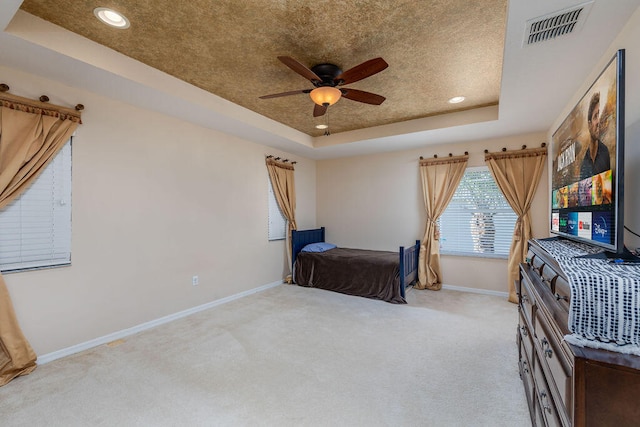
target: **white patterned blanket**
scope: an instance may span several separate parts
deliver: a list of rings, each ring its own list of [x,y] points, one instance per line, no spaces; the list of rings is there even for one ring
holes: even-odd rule
[[[563,240],[536,240],[540,245],[554,257],[569,280],[571,291],[569,318],[568,326],[572,334],[565,336],[565,340],[574,345],[606,349],[622,353],[640,355],[640,265],[617,264],[601,259],[575,258],[579,256],[594,253],[593,247]]]

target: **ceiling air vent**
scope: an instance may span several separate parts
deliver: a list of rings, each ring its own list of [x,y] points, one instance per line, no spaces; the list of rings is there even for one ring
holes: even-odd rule
[[[591,1],[544,16],[527,21],[526,25],[525,38],[522,45],[527,46],[556,38],[562,36],[577,32],[582,26],[594,1]]]

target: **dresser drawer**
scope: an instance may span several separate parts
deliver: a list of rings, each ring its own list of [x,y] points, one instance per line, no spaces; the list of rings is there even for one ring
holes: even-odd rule
[[[532,291],[532,285],[529,278],[526,274],[522,274],[520,286],[520,311],[524,316],[528,325],[533,325],[533,315],[535,303],[535,299],[534,295]]]
[[[537,418],[540,418],[540,414],[544,419],[544,424],[540,423],[539,425],[543,425],[555,427],[559,427],[563,425],[560,418],[550,391],[545,379],[545,375],[541,368],[540,363],[533,362],[535,363],[534,370],[536,397]]]
[[[568,313],[571,297],[571,292],[569,283],[562,276],[558,276],[555,281],[553,291],[555,297],[562,309]]]
[[[519,374],[524,386],[526,398],[530,409],[534,407],[534,403],[535,397],[534,392],[533,371],[533,367],[530,361],[533,354],[528,351],[525,346],[525,342],[529,340],[522,336],[520,329],[518,329],[517,336],[519,347]]]
[[[521,312],[520,316],[518,328],[519,338],[519,342],[522,342],[523,347],[530,361],[534,352],[533,339],[533,334],[530,330],[528,325]]]
[[[542,275],[542,272],[544,268],[545,262],[539,257],[536,256],[531,259],[531,265],[538,275]]]
[[[572,408],[572,371],[571,366],[565,357],[560,347],[560,338],[551,333],[548,325],[542,313],[538,311],[535,318],[535,344],[539,359],[540,371],[546,372],[546,377],[549,391],[554,398],[557,409],[562,414],[562,418],[569,419],[567,408]]]
[[[541,275],[542,282],[545,286],[551,290],[553,288],[555,281],[558,276],[557,272],[555,271],[547,265],[546,264],[542,270],[540,277]]]
[[[536,404],[534,410],[535,419],[532,424],[533,427],[545,426],[546,424],[544,415],[542,411],[543,411],[539,403],[536,398]]]

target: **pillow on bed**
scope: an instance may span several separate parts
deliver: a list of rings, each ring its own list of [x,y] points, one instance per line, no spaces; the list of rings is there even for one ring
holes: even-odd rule
[[[312,243],[307,245],[301,249],[301,252],[313,252],[317,253],[326,251],[338,247],[334,244],[323,242],[318,242],[316,243]]]

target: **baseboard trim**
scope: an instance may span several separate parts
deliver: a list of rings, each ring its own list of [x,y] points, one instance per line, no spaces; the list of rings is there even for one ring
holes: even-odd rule
[[[442,288],[445,289],[457,291],[474,293],[487,295],[498,296],[506,298],[509,296],[508,292],[504,292],[489,290],[474,288],[463,287],[443,284]]]
[[[135,334],[170,322],[238,299],[244,297],[281,285],[283,281],[277,281],[265,285],[223,298],[201,305],[169,315],[122,330],[100,337],[69,347],[53,352],[42,355],[37,358],[37,364],[42,365],[67,356],[74,354],[120,339],[130,336]]]

